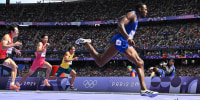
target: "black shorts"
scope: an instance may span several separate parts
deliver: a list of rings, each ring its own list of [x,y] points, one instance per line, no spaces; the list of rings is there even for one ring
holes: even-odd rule
[[[9,59],[7,58],[3,59],[0,59],[0,64],[3,64],[6,59]]]

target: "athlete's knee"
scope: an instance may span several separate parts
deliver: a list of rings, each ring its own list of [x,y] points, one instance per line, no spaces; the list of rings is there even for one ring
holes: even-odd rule
[[[96,64],[100,67],[101,67],[105,64],[102,58],[102,54],[98,53],[97,56],[97,58],[95,60]]]
[[[18,67],[19,66],[14,65],[11,67],[12,71],[17,71]]]
[[[74,70],[74,74],[76,77],[77,74]]]
[[[71,75],[74,76],[76,76],[77,73],[74,71],[72,71]]]
[[[9,65],[10,68],[14,71],[16,71],[18,68],[18,66],[16,65]]]
[[[49,68],[52,69],[52,65],[50,65]]]
[[[95,61],[96,63],[99,67],[103,67],[105,63],[103,60],[99,59]]]
[[[76,76],[76,72],[72,74],[72,76]]]
[[[18,66],[16,64],[12,66],[15,67],[13,68],[18,69]]]
[[[46,68],[49,70],[52,70],[52,65],[50,65]]]
[[[100,67],[103,67],[104,65],[104,63],[103,62],[99,62],[96,64]]]
[[[98,57],[101,61],[102,57],[102,54],[98,53]]]
[[[140,68],[144,66],[144,61],[142,60],[141,60],[137,61],[138,68],[139,66]]]
[[[19,68],[18,67],[15,62],[12,62],[11,65],[12,66],[15,68]]]

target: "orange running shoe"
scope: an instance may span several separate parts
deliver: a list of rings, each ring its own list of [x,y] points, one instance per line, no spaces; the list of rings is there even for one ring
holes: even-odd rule
[[[12,90],[14,89],[15,90],[20,88],[15,85],[10,85],[9,89],[13,89]]]
[[[43,83],[44,84],[47,86],[51,86],[47,80],[44,80]]]
[[[20,85],[17,81],[16,85],[18,88],[19,89],[20,89]]]

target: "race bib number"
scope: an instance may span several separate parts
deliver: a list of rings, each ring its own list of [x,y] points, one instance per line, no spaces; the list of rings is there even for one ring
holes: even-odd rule
[[[129,34],[129,37],[132,39],[134,36],[136,31],[132,30]]]
[[[45,57],[46,56],[46,52],[42,52],[41,57]]]
[[[12,54],[12,49],[14,48],[10,47],[12,48],[8,48],[6,53],[11,54]]]
[[[116,44],[117,46],[121,46],[121,40],[116,40]]]
[[[71,62],[70,60],[69,65],[72,65],[72,61]]]

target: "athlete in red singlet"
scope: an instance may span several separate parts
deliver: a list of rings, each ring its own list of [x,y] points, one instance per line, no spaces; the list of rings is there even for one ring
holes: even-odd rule
[[[10,58],[8,58],[8,54],[11,54],[13,49],[15,50],[16,54],[19,54],[20,56],[21,52],[20,51],[14,48],[14,46],[19,46],[23,44],[21,42],[17,42],[13,43],[13,39],[14,37],[18,37],[18,29],[17,25],[13,24],[12,24],[8,27],[9,31],[9,34],[5,34],[0,43],[0,64],[2,64],[2,65],[12,69],[11,74],[11,81],[9,89],[17,89],[21,87],[17,87],[14,83],[15,83],[15,79],[17,74],[17,69],[18,67],[14,61]]]
[[[42,42],[40,42],[38,43],[37,50],[35,54],[36,54],[36,58],[35,58],[31,67],[28,73],[24,75],[19,83],[19,85],[22,84],[22,83],[26,78],[30,76],[35,72],[37,68],[47,68],[46,74],[46,78],[43,83],[47,86],[50,86],[49,82],[48,84],[48,79],[51,71],[52,69],[52,65],[45,61],[46,51],[46,50],[49,45],[49,43],[47,43],[48,39],[48,36],[46,35],[42,35],[41,38],[42,38]]]

